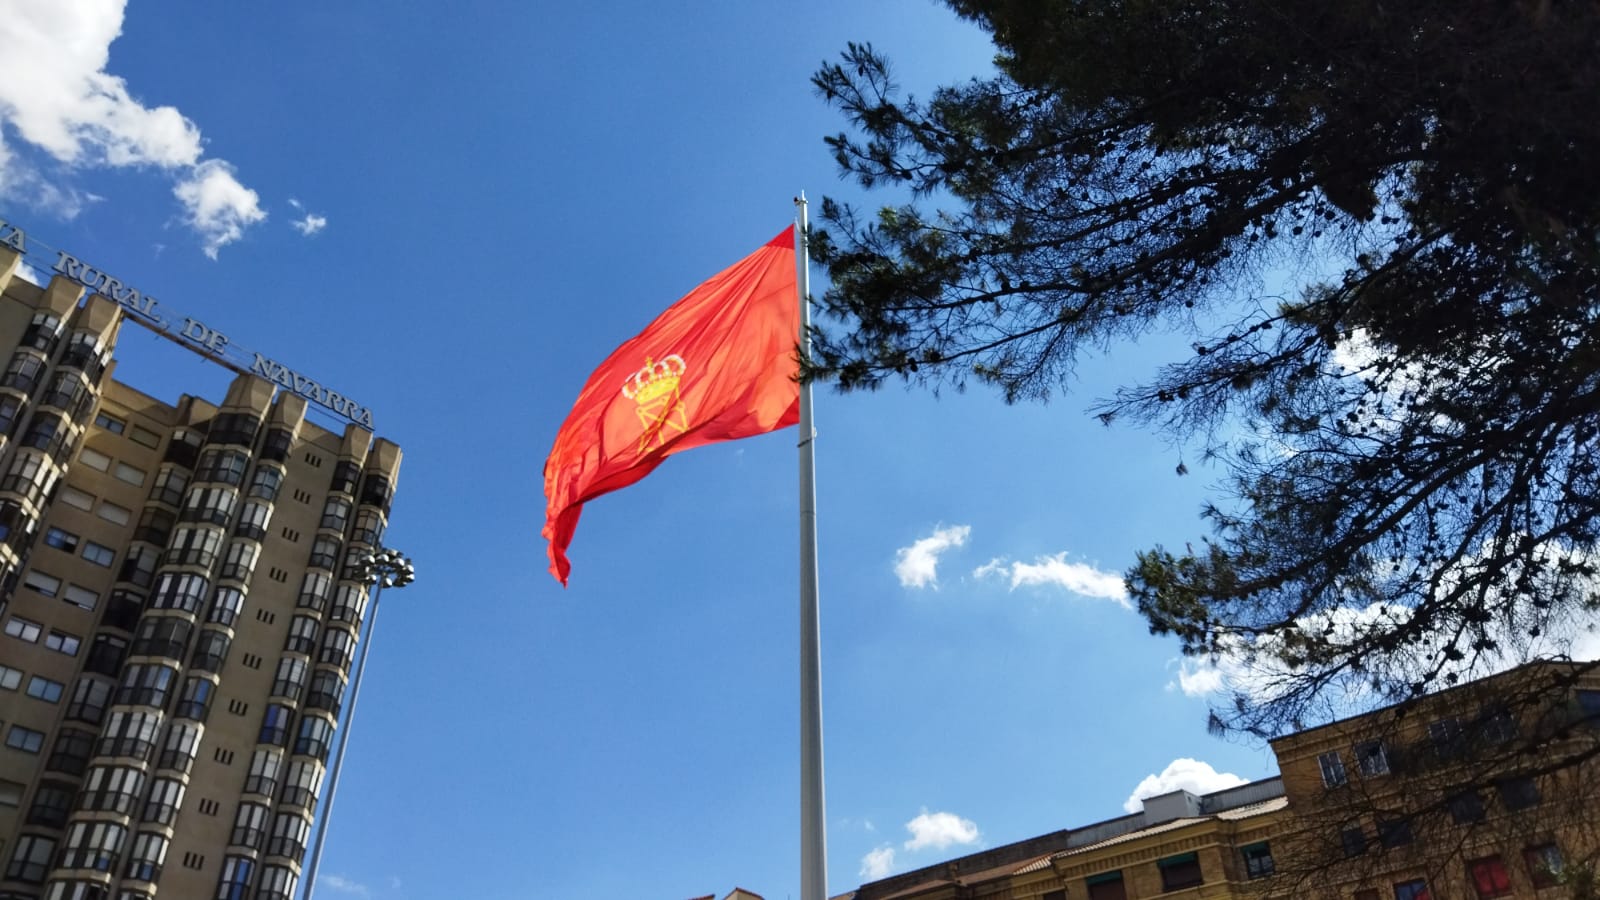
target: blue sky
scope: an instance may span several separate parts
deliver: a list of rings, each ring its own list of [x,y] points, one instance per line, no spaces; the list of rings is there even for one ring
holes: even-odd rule
[[[795,192],[863,199],[838,177],[821,138],[843,124],[809,89],[809,73],[854,39],[888,50],[915,91],[987,71],[992,49],[981,33],[925,0],[775,4],[528,4],[375,2],[240,4],[25,0],[0,23],[0,216],[372,408],[377,430],[406,449],[389,541],[416,559],[418,583],[386,599],[335,811],[319,898],[688,897],[742,886],[775,900],[799,893],[795,431],[679,455],[638,485],[589,505],[572,548],[572,587],[564,592],[545,571],[540,470],[557,428],[591,368],[668,304],[785,227]],[[1073,393],[1050,404],[1007,407],[989,392],[818,394],[818,474],[830,892],[977,849],[1118,815],[1140,783],[1210,788],[1274,773],[1266,750],[1205,735],[1206,673],[1183,665],[1120,599],[1118,577],[1137,549],[1199,538],[1198,508],[1216,476],[1147,432],[1102,428],[1083,409],[1165,357],[1159,340],[1085,363]],[[219,396],[226,372],[131,327],[120,344],[118,377],[169,401],[185,390]]]

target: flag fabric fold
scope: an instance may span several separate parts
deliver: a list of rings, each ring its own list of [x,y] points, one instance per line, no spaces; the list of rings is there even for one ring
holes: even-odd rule
[[[639,481],[672,454],[706,444],[752,436],[797,423],[799,397],[797,341],[800,329],[793,225],[758,250],[695,288],[606,358],[587,380],[556,438],[543,470],[547,505],[543,536],[547,539],[551,573],[565,586],[570,570],[567,554],[584,502]]]

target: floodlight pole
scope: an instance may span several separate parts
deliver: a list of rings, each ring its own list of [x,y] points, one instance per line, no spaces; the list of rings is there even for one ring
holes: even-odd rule
[[[386,548],[369,553],[360,560],[361,580],[373,587],[371,610],[364,628],[366,634],[360,641],[356,665],[352,678],[348,703],[343,710],[336,751],[327,775],[327,794],[323,801],[317,837],[304,872],[302,900],[312,900],[319,865],[327,833],[340,771],[347,746],[363,673],[374,634],[383,587],[403,588],[415,579],[415,569],[411,560],[396,550]]]

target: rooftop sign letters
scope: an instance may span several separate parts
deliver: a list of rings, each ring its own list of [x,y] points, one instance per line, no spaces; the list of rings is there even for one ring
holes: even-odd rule
[[[232,345],[228,336],[198,320],[178,314],[163,305],[154,297],[102,270],[97,269],[65,251],[57,251],[57,258],[51,266],[53,271],[120,305],[131,319],[173,340],[234,370],[259,376],[324,407],[345,418],[370,430],[373,426],[371,410],[282,364],[268,357]],[[0,219],[0,245],[27,256],[27,236],[23,229]]]

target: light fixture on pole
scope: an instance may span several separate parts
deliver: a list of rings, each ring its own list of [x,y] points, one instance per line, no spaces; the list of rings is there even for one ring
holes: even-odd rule
[[[355,669],[351,680],[349,701],[344,711],[334,758],[327,775],[327,791],[323,803],[317,837],[303,876],[303,900],[312,900],[317,872],[326,837],[341,767],[348,741],[363,673],[371,646],[383,589],[387,587],[402,588],[415,581],[415,568],[411,560],[393,548],[382,548],[368,553],[357,561],[361,580],[373,590],[371,609],[365,625],[366,635],[361,638]]]

